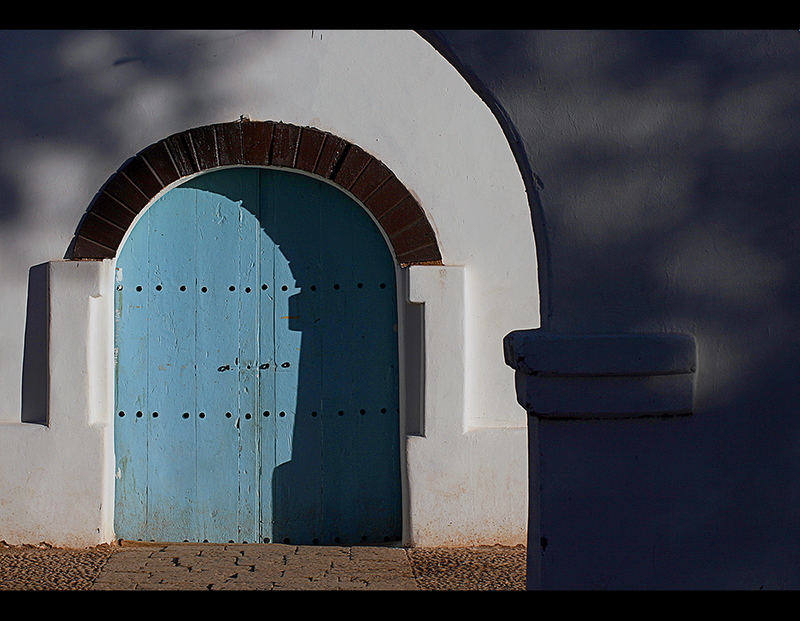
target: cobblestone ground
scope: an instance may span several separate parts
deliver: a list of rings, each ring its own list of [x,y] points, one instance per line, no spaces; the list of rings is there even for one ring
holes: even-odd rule
[[[91,588],[101,569],[116,548],[109,545],[104,545],[83,550],[61,549],[44,546],[12,546],[0,545],[0,590],[85,590]]]
[[[106,545],[80,550],[54,548],[47,546],[9,546],[0,541],[0,590],[225,590],[229,589],[252,590],[335,590],[525,590],[526,547],[485,546],[469,548],[413,548],[292,546],[279,544],[223,545],[178,544]]]
[[[526,547],[521,545],[515,547],[489,546],[462,548],[409,548],[408,552],[418,587],[423,590],[526,590]]]

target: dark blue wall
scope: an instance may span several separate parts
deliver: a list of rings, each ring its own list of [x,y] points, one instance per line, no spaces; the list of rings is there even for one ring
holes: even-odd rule
[[[791,31],[741,32],[446,31],[436,33],[445,50],[518,134],[521,166],[528,179],[536,237],[540,244],[543,326],[554,332],[677,332],[695,335],[698,355],[694,414],[684,418],[617,421],[541,421],[538,426],[537,485],[541,485],[540,541],[529,547],[529,562],[545,588],[800,588],[800,396],[797,384],[800,335],[800,32]]]

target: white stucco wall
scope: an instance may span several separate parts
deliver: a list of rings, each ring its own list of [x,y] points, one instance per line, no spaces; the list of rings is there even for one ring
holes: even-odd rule
[[[113,321],[113,297],[109,294],[113,287],[113,260],[80,262],[54,261],[48,265],[50,307],[48,425],[6,422],[0,425],[0,538],[11,544],[44,542],[79,548],[113,539]]]
[[[112,538],[113,488],[107,475],[113,468],[113,403],[109,357],[113,283],[106,276],[114,261],[51,264],[51,315],[49,427],[20,423],[28,271],[32,266],[62,258],[85,208],[108,177],[130,156],[167,135],[206,124],[248,118],[314,126],[357,144],[385,163],[416,197],[436,231],[445,267],[411,268],[409,286],[411,301],[425,304],[426,368],[424,436],[408,438],[405,540],[416,545],[524,542],[527,517],[527,443],[525,412],[515,401],[513,372],[503,362],[502,337],[512,330],[539,326],[535,247],[524,186],[508,144],[493,115],[452,66],[415,33],[408,31],[336,31],[266,32],[83,32],[7,33],[0,44],[0,71],[8,93],[0,110],[0,184],[5,202],[0,208],[0,349],[0,492],[0,540],[84,545]],[[85,356],[68,360],[54,350],[64,332],[84,347]],[[72,372],[84,379],[63,382]],[[76,521],[59,519],[69,512]]]

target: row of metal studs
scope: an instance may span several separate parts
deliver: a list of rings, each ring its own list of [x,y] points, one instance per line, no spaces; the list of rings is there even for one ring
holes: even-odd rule
[[[338,290],[341,288],[340,283],[334,283],[333,289]],[[156,291],[161,291],[163,287],[161,284],[155,286]],[[141,292],[143,288],[140,284],[135,288],[137,292]],[[186,291],[187,289],[186,285],[182,285],[178,288],[182,291]],[[310,291],[316,291],[317,289],[316,285],[310,285]],[[360,282],[355,285],[359,288],[363,288],[364,283]],[[117,290],[122,291],[125,286],[121,285],[117,285]],[[235,286],[231,285],[228,290],[232,292],[236,290]],[[282,291],[287,291],[289,286],[283,285],[281,288]],[[208,291],[207,287],[203,286],[200,291],[204,293]],[[386,288],[386,283],[380,283],[379,286],[382,289]],[[262,290],[268,289],[268,284],[262,284]],[[245,292],[250,294],[251,288],[249,287],[245,287]]]
[[[384,536],[382,541],[387,542],[400,539],[400,536],[396,537]],[[317,537],[312,540],[312,545],[319,545],[320,541]],[[284,538],[282,543],[286,544],[290,544],[291,542],[290,538]],[[369,537],[364,534],[361,538],[362,542],[368,541]],[[263,539],[263,543],[271,543],[271,540],[268,536]],[[334,537],[334,543],[340,543],[341,541],[340,537]],[[228,540],[228,544],[235,544],[236,540]],[[204,539],[201,543],[209,543],[209,539]],[[182,541],[185,543],[191,542],[187,538]],[[240,543],[248,544],[248,540],[244,540]],[[140,542],[145,541],[140,538],[136,540]],[[150,539],[151,542],[155,542],[155,539]]]
[[[135,415],[140,419],[143,415],[143,411],[137,411]],[[190,418],[189,412],[184,412],[182,418],[186,419]],[[264,411],[262,416],[267,417],[271,415],[270,411]],[[156,418],[160,415],[156,410],[152,414],[152,418]],[[344,410],[340,410],[336,413],[340,416],[344,416],[345,412]],[[227,411],[225,414],[226,418],[232,418],[232,413]],[[124,411],[119,411],[117,416],[122,417],[126,415]],[[366,414],[366,409],[360,409],[359,412],[362,416]],[[284,417],[286,413],[284,410],[278,413],[280,417]],[[312,411],[310,416],[315,417],[319,414],[316,411]],[[201,412],[197,415],[201,418],[205,418],[205,412]],[[245,418],[249,420],[251,417],[251,413],[245,413]],[[387,413],[387,408],[381,408],[380,413]]]

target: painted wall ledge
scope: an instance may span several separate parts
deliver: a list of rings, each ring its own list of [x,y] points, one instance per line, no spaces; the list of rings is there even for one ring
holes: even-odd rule
[[[506,364],[515,369],[517,400],[531,416],[552,419],[632,418],[652,416],[676,416],[692,414],[696,365],[696,345],[693,336],[681,334],[568,334],[550,333],[539,330],[521,330],[509,333],[504,339],[504,352]]]

